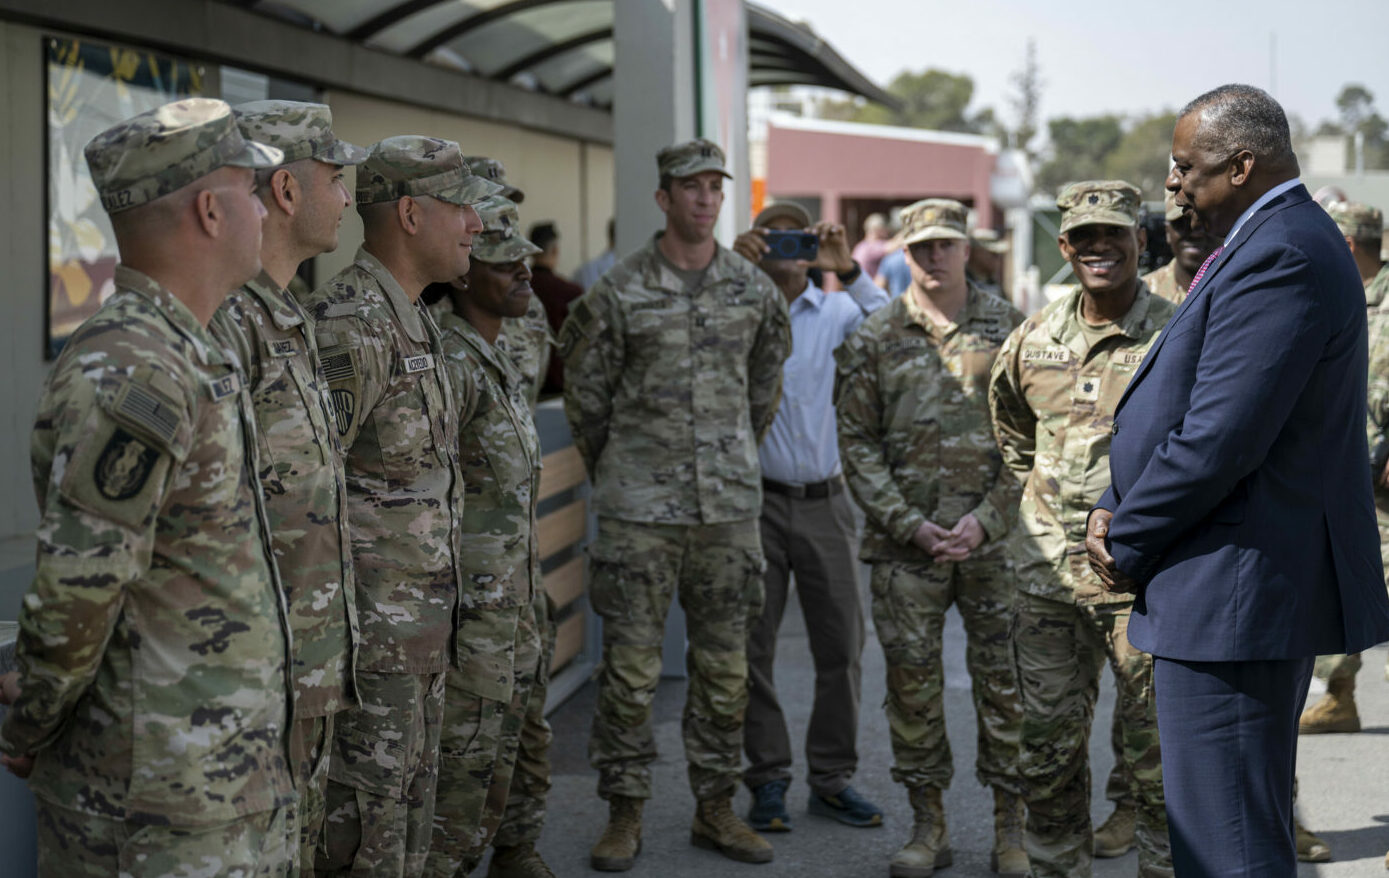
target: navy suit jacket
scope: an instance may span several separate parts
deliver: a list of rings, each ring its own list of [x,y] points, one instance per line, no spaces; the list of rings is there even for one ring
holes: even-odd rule
[[[1389,638],[1389,610],[1373,504],[1366,435],[1367,335],[1363,286],[1341,232],[1301,185],[1272,199],[1246,222],[1167,325],[1133,378],[1116,410],[1110,454],[1111,487],[1096,506],[1114,511],[1108,538],[1117,567],[1140,585],[1128,633],[1134,646],[1164,658],[1192,661],[1274,660],[1356,652]]]

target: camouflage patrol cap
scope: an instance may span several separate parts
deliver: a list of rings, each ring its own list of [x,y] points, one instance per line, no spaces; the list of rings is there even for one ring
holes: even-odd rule
[[[276,147],[283,152],[285,164],[311,158],[328,164],[357,165],[366,160],[368,153],[366,149],[338,139],[332,130],[332,114],[326,104],[279,100],[265,100],[239,104],[234,109],[238,126],[245,137]]]
[[[475,207],[484,226],[483,232],[474,236],[472,258],[489,263],[501,263],[518,261],[540,252],[541,249],[521,234],[519,223],[519,213],[516,203],[500,195],[493,195],[476,204]]]
[[[967,240],[968,209],[961,203],[950,199],[925,199],[907,206],[901,210],[901,230],[897,238],[903,246],[907,246],[927,240],[946,239]]]
[[[1175,193],[1171,191],[1167,191],[1165,195],[1164,204],[1164,214],[1166,222],[1171,223],[1181,218],[1183,214],[1183,210],[1175,201]]]
[[[371,147],[369,157],[358,167],[356,185],[356,200],[361,205],[396,201],[405,196],[416,197],[430,196],[456,205],[471,205],[502,191],[502,187],[481,176],[472,174],[462,157],[458,144],[452,141],[417,135],[402,135],[384,139]]]
[[[1325,208],[1343,235],[1357,241],[1368,240],[1377,240],[1381,238],[1384,224],[1382,212],[1378,209],[1358,202],[1341,201],[1329,204]]]
[[[763,208],[756,216],[753,223],[753,227],[764,227],[774,220],[780,218],[788,218],[800,229],[809,228],[813,223],[808,211],[798,203],[788,201],[774,203]]]
[[[463,158],[472,173],[486,178],[504,188],[500,195],[518,205],[524,201],[525,195],[523,191],[513,185],[507,180],[504,166],[499,160],[482,156],[468,156]]]
[[[1009,244],[1001,238],[996,230],[989,228],[974,229],[970,236],[972,246],[981,248],[995,254],[1003,254],[1008,252]]]
[[[1056,204],[1063,212],[1060,230],[1062,234],[1076,227],[1095,224],[1128,227],[1136,227],[1142,204],[1141,190],[1125,181],[1086,181],[1068,184],[1058,196]]]
[[[657,155],[658,170],[661,177],[682,178],[708,171],[715,171],[732,180],[732,176],[725,168],[725,154],[717,144],[707,139],[698,138],[693,140],[671,145],[659,151]]]
[[[91,176],[106,211],[112,214],[142,205],[178,190],[224,166],[255,168],[273,167],[282,161],[281,150],[243,138],[230,107],[220,99],[188,98],[163,105],[120,122],[94,137],[86,146],[84,152]]]

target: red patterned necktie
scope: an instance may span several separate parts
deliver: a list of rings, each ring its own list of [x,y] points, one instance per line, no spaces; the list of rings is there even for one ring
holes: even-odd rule
[[[1199,270],[1194,276],[1192,281],[1188,288],[1188,294],[1195,289],[1211,265],[1223,250],[1223,244],[1212,252],[1203,263]]]

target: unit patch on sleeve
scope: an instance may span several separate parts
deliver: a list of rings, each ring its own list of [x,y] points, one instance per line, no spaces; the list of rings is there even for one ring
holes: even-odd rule
[[[102,496],[111,501],[123,501],[139,495],[159,458],[159,451],[149,446],[122,428],[117,427],[112,433],[96,462],[92,476],[93,482]]]

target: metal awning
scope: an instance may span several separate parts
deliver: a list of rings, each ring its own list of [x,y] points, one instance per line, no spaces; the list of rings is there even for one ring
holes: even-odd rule
[[[613,0],[224,0],[228,3],[312,29],[331,33],[373,49],[412,58],[602,108],[612,107],[614,55]],[[845,91],[891,107],[898,107],[899,101],[869,80],[805,25],[793,23],[755,4],[747,3],[751,86],[816,85]]]

